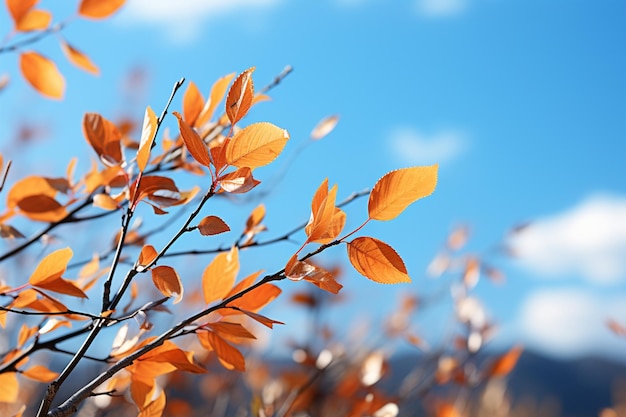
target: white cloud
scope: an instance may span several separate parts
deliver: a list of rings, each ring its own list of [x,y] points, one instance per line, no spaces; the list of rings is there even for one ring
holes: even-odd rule
[[[182,1],[164,0],[130,0],[120,14],[120,19],[127,22],[151,24],[163,27],[168,31],[169,39],[178,42],[191,41],[200,34],[203,25],[209,20],[217,18],[236,11],[258,10],[274,6],[281,0],[231,0],[227,1],[213,0],[186,0]]]
[[[620,295],[607,298],[591,294],[580,289],[551,289],[536,291],[523,301],[519,317],[519,335],[527,347],[538,350],[555,356],[568,357],[573,357],[592,354],[615,356],[622,355],[626,341],[611,332],[606,325],[608,319],[612,319],[622,322],[626,317],[626,295]]]
[[[464,12],[467,8],[469,4],[469,0],[417,0],[415,6],[417,12],[420,16],[437,18],[435,17],[446,17],[458,15]]]
[[[560,277],[572,274],[597,283],[612,284],[626,280],[626,197],[598,195],[589,198],[570,210],[551,217],[537,220],[511,237],[509,244],[522,265],[538,275]]]
[[[448,161],[459,155],[465,146],[465,135],[460,132],[452,130],[444,130],[428,135],[411,128],[402,127],[392,131],[390,137],[390,144],[392,152],[400,159],[408,163],[421,164],[430,164]]]

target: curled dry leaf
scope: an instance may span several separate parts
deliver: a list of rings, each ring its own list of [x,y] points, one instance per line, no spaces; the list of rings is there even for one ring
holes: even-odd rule
[[[326,117],[319,122],[312,131],[310,135],[313,140],[317,140],[321,139],[329,134],[334,129],[337,124],[339,120],[339,115],[332,115],[327,117]]]
[[[60,43],[62,50],[70,62],[77,67],[81,69],[94,75],[99,75],[100,72],[98,67],[93,63],[89,57],[82,52],[75,48],[64,40],[63,39]]]
[[[377,239],[370,237],[360,237],[355,239],[347,244],[349,260],[355,269],[364,276],[376,282],[387,284],[406,282],[411,282],[403,261],[394,249],[385,243]]]
[[[125,4],[125,0],[82,0],[79,6],[78,12],[80,16],[93,19],[101,19],[109,17]]]
[[[221,364],[228,370],[234,370],[242,372],[245,371],[245,360],[240,351],[231,345],[222,338],[213,332],[199,332],[198,337],[201,343],[209,345],[216,354]]]
[[[251,190],[261,183],[261,182],[253,177],[251,169],[247,167],[237,169],[236,171],[222,175],[219,179],[219,183],[222,190],[234,194],[242,194]]]
[[[35,52],[29,51],[20,54],[19,63],[21,73],[30,85],[43,95],[50,98],[59,99],[63,98],[65,87],[65,82],[64,78],[57,68],[53,61]]]
[[[370,219],[379,220],[390,220],[395,218],[411,204],[417,200],[430,195],[435,189],[437,182],[437,177],[438,165],[424,167],[414,167],[401,169],[390,172],[384,176],[376,183],[371,192],[368,203],[368,211]]]

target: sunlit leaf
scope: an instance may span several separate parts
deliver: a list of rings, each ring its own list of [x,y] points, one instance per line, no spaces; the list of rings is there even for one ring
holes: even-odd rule
[[[234,125],[245,116],[251,107],[254,96],[254,89],[252,77],[252,72],[256,69],[252,67],[241,73],[234,82],[229,91],[226,100],[226,113],[232,125]]]
[[[13,403],[17,402],[19,391],[19,385],[17,377],[15,372],[6,372],[0,374],[0,402]]]
[[[141,409],[137,417],[161,417],[165,408],[166,404],[166,397],[164,391],[160,391],[159,395],[156,399],[152,401],[145,407]]]
[[[108,17],[116,12],[120,7],[124,5],[125,0],[81,0],[78,11],[79,15],[83,17],[95,19],[102,19]]]
[[[313,140],[318,140],[326,136],[334,129],[337,124],[339,120],[339,115],[332,115],[327,117],[326,117],[319,122],[312,131],[310,135]]]
[[[63,97],[65,88],[65,81],[62,75],[58,70],[54,62],[36,52],[28,51],[20,54],[19,64],[21,72],[30,85],[43,95],[55,99],[60,99]]]
[[[40,365],[35,365],[27,370],[21,371],[22,375],[31,379],[44,383],[48,383],[54,380],[59,374],[50,370],[44,366]]]
[[[368,211],[370,219],[381,220],[390,220],[396,217],[412,203],[419,199],[430,195],[435,189],[437,182],[437,175],[438,165],[434,165],[426,167],[414,167],[401,169],[390,172],[381,178],[375,185],[371,191],[368,203]]]
[[[101,193],[93,196],[93,203],[94,207],[98,207],[103,209],[109,211],[115,210],[119,208],[119,204],[108,194]]]
[[[504,376],[510,373],[514,368],[523,350],[522,346],[515,346],[506,353],[498,357],[493,363],[489,371],[488,370],[488,375],[493,377]]]
[[[200,233],[204,236],[215,235],[230,231],[230,229],[226,223],[220,218],[216,216],[207,216],[202,219],[198,225],[198,229]]]
[[[206,305],[217,300],[221,300],[227,295],[234,285],[237,274],[239,270],[239,259],[237,247],[233,246],[229,252],[224,252],[216,255],[212,262],[205,268],[202,278],[202,287]]]
[[[10,14],[16,25],[23,16],[27,14],[29,10],[33,8],[38,2],[40,0],[6,0],[6,5],[8,9]]]
[[[138,265],[145,266],[150,264],[158,255],[158,253],[152,245],[144,245],[139,255],[138,262],[137,260]]]
[[[34,286],[56,292],[83,298],[87,298],[86,294],[72,282],[62,279],[61,275],[65,272],[67,265],[73,254],[71,248],[65,248],[54,251],[42,259],[29,279],[29,283]]]
[[[245,360],[240,351],[231,345],[222,338],[213,332],[200,332],[197,337],[203,337],[212,347],[222,365],[229,370],[234,370],[242,372],[245,371]]]
[[[33,220],[52,222],[55,222],[60,220],[67,216],[67,212],[65,208],[51,196],[43,195],[33,195],[25,197],[17,202],[17,205],[23,214]]]
[[[243,279],[236,284],[227,294],[224,299],[228,298],[238,293],[251,286],[256,280],[262,271],[256,271]]]
[[[250,311],[245,310],[241,309],[243,310],[239,310],[249,317],[253,319],[259,323],[271,329],[273,329],[273,325],[275,324],[279,324],[284,325],[285,323],[271,319],[267,317]]]
[[[329,192],[328,187],[328,182],[326,178],[320,186],[313,197],[311,214],[310,219],[305,229],[309,242],[315,242],[325,244],[335,239],[341,232],[345,224],[346,217],[344,212],[335,206],[335,202],[337,190],[337,185],[333,186]]]
[[[201,126],[207,123],[211,118],[220,101],[221,101],[226,93],[228,86],[235,74],[232,73],[217,80],[213,85],[209,96],[200,114],[197,118],[194,126]]]
[[[176,272],[172,267],[166,266],[157,266],[151,270],[152,274],[152,278],[155,286],[164,296],[169,297],[176,296],[173,303],[176,304],[182,300],[184,291],[181,280]]]
[[[177,112],[173,112],[173,114],[178,120],[179,129],[185,145],[194,159],[201,164],[208,167],[211,162],[207,145],[202,140],[196,131],[187,122],[183,120],[181,115]]]
[[[195,122],[200,114],[204,106],[204,99],[198,88],[194,82],[190,81],[183,96],[182,107],[183,120],[191,126],[196,126]]]
[[[157,126],[157,119],[156,115],[149,105],[146,109],[143,122],[141,138],[139,148],[137,154],[137,165],[139,170],[143,172],[148,163],[156,132]]]
[[[23,32],[33,31],[38,30],[43,30],[47,28],[52,20],[52,14],[49,12],[44,10],[34,9],[35,10],[30,10],[19,19],[16,23],[16,30]]]
[[[60,44],[62,50],[70,62],[77,67],[81,69],[94,75],[99,75],[100,72],[99,69],[91,60],[87,55],[75,48],[64,40],[61,40]]]
[[[250,125],[238,132],[230,141],[226,149],[226,160],[229,165],[240,167],[248,167],[252,169],[271,163],[282,151],[290,136],[287,131],[272,124],[265,122]]]
[[[222,175],[219,179],[220,186],[224,191],[235,194],[242,194],[247,192],[256,187],[260,182],[253,177],[251,169],[247,167],[237,169],[236,171]]]
[[[102,161],[112,164],[122,162],[123,156],[121,149],[121,143],[122,135],[113,123],[100,115],[96,113],[86,113],[83,118],[83,132],[85,137]]]
[[[235,306],[242,310],[253,312],[257,312],[260,310],[276,298],[281,292],[280,288],[272,284],[266,283],[248,292],[241,297],[228,304],[230,306]]]
[[[366,277],[376,282],[387,284],[406,282],[411,282],[403,261],[393,248],[380,240],[370,237],[360,237],[355,239],[347,244],[349,260],[356,270]]]

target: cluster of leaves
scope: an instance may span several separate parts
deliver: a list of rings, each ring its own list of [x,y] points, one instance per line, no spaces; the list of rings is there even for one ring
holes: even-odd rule
[[[25,46],[37,41],[46,35],[57,34],[59,41],[59,45],[63,53],[71,64],[91,74],[98,75],[99,69],[86,54],[82,52],[67,41],[60,33],[67,23],[75,17],[94,20],[103,19],[112,15],[124,4],[126,0],[81,0],[78,5],[76,15],[69,18],[64,21],[53,23],[53,15],[51,11],[36,7],[40,0],[6,0],[6,6],[13,23],[13,29],[5,41],[5,45],[0,45],[0,53],[19,50],[19,69],[25,80],[37,91],[48,98],[59,99],[63,97],[65,89],[65,79],[53,61],[39,52],[30,50],[22,50]],[[4,86],[9,81],[5,79],[0,87]]]
[[[255,337],[245,324],[248,319],[270,328],[279,322],[258,313],[282,292],[273,282],[287,279],[309,281],[327,292],[336,293],[342,288],[331,272],[311,262],[311,258],[333,246],[346,243],[348,258],[358,272],[379,283],[397,283],[410,281],[403,259],[387,244],[372,237],[363,236],[348,240],[371,220],[390,220],[398,216],[409,204],[434,192],[438,167],[413,167],[390,172],[380,179],[369,194],[367,219],[352,231],[341,236],[347,216],[336,203],[337,185],[330,189],[325,179],[313,196],[309,223],[294,230],[304,229],[307,238],[279,271],[261,277],[261,270],[237,281],[240,250],[259,246],[255,236],[263,230],[264,207],[259,205],[250,215],[239,241],[218,253],[206,267],[202,277],[200,307],[158,335],[149,317],[164,308],[169,299],[177,305],[186,295],[177,269],[164,262],[172,246],[184,235],[196,231],[208,237],[231,230],[224,220],[212,214],[199,219],[209,200],[222,194],[244,194],[261,184],[253,174],[256,168],[270,164],[283,150],[289,138],[287,131],[266,121],[239,128],[238,123],[266,95],[255,93],[251,67],[235,78],[233,73],[216,81],[206,101],[195,84],[190,82],[183,96],[182,113],[174,112],[179,133],[175,138],[157,137],[173,98],[184,82],[178,82],[159,118],[150,107],[146,108],[139,140],[135,141],[116,124],[99,114],[87,113],[83,119],[83,134],[100,161],[76,180],[74,160],[69,164],[65,178],[33,175],[14,182],[7,191],[6,208],[0,218],[3,238],[24,240],[0,256],[2,260],[12,258],[62,225],[92,221],[116,212],[123,214],[113,253],[97,256],[84,267],[76,280],[65,276],[74,251],[69,246],[44,255],[27,280],[15,279],[15,285],[1,284],[0,296],[6,300],[0,309],[0,325],[9,326],[12,319],[32,315],[41,319],[32,326],[23,323],[14,346],[2,356],[0,367],[0,401],[7,406],[6,414],[21,415],[26,408],[26,400],[20,393],[20,378],[25,377],[49,384],[36,415],[66,416],[75,412],[84,400],[92,396],[111,396],[127,391],[140,416],[160,416],[165,406],[165,392],[158,383],[159,377],[177,371],[200,373],[207,372],[198,361],[199,351],[211,352],[227,370],[245,371],[245,359],[237,345]],[[157,250],[148,240],[130,226],[139,204],[148,204],[156,215],[165,215],[174,207],[196,204],[166,245]],[[60,389],[86,357],[107,365],[83,387],[52,409]],[[28,362],[39,351],[68,354],[72,357],[59,374],[38,363],[29,367]],[[177,170],[211,177],[210,185],[202,191],[199,185],[188,191],[181,190],[172,176],[164,175]],[[102,335],[103,328],[120,327],[110,352],[106,358],[91,358],[87,351]],[[140,305],[135,277],[148,273],[162,297]],[[94,313],[68,307],[72,299],[84,299],[97,288],[102,289],[100,306]],[[11,223],[16,216],[48,225],[28,238]],[[30,7],[21,14],[11,11],[18,28],[22,19],[38,19],[46,13]],[[131,266],[122,274],[117,274],[136,246],[142,247]],[[70,353],[59,346],[69,340],[82,340],[81,347]],[[318,139],[337,121],[329,118],[312,135]],[[44,93],[57,82],[46,75],[37,88]],[[132,335],[126,322],[131,319],[142,320],[139,331]],[[195,349],[186,349],[177,339],[187,344],[190,338],[198,343]],[[224,114],[216,115],[217,105],[224,100]],[[109,265],[101,268],[100,261],[109,257]],[[309,253],[301,254],[308,245],[316,245]],[[88,210],[98,210],[96,214],[81,215]],[[118,290],[113,290],[113,281],[120,281]],[[125,307],[119,308],[124,298],[129,299]],[[38,68],[23,74],[41,73]],[[92,2],[83,1],[82,10]]]

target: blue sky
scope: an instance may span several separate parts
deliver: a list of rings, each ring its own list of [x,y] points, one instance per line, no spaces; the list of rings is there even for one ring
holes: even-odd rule
[[[9,73],[12,84],[2,94],[1,131],[14,133],[19,122],[36,122],[53,133],[35,142],[26,164],[14,167],[15,177],[36,169],[40,174],[61,175],[70,156],[80,156],[80,166],[87,170],[90,151],[82,138],[80,123],[84,111],[96,111],[111,119],[128,112],[140,118],[146,105],[161,110],[175,81],[181,77],[194,81],[206,95],[216,78],[254,66],[256,86],[265,85],[288,64],[295,70],[271,95],[272,101],[258,105],[246,122],[267,120],[287,129],[293,138],[274,168],[260,169],[258,177],[274,190],[266,199],[269,236],[278,235],[307,219],[311,196],[324,178],[339,185],[339,197],[372,186],[384,173],[399,167],[440,163],[439,185],[434,195],[413,205],[394,222],[368,225],[364,232],[388,242],[403,256],[414,282],[409,285],[380,287],[349,269],[343,280],[347,301],[327,314],[330,322],[352,326],[376,320],[391,309],[402,293],[433,294],[445,284],[426,275],[427,266],[455,225],[469,224],[473,235],[467,252],[484,254],[507,274],[506,285],[497,286],[483,278],[472,292],[500,327],[492,346],[507,346],[518,342],[556,356],[575,356],[590,353],[618,356],[625,344],[606,329],[605,320],[610,317],[626,324],[626,53],[626,2],[615,0],[412,0],[389,2],[378,0],[340,0],[306,1],[268,0],[206,1],[131,0],[115,18],[101,22],[73,21],[62,33],[72,45],[87,53],[102,69],[99,78],[83,73],[64,62],[53,37],[31,46],[56,60],[69,81],[63,102],[47,101],[30,92],[17,73],[17,57],[7,54],[0,61],[0,73]],[[449,301],[417,318],[416,331],[436,345],[452,313]],[[246,254],[255,267],[274,272],[298,246],[286,244],[270,251]],[[278,301],[267,313],[289,322],[272,337],[285,338],[301,325],[292,305]],[[530,221],[531,225],[509,242],[518,255],[515,261],[489,252],[512,227]],[[325,139],[310,144],[308,134],[322,116],[340,114],[339,126]],[[236,225],[257,202],[233,209],[216,205],[215,212]],[[348,226],[357,227],[365,217],[365,200],[348,207]],[[17,161],[25,150],[4,139],[1,153]],[[143,81],[130,87],[124,80],[131,69],[141,69]],[[345,257],[342,248],[323,257],[328,262]],[[278,182],[272,181],[290,159],[289,174]],[[283,283],[285,292],[300,289],[304,283]],[[8,28],[8,18],[2,15],[0,27]],[[196,240],[189,245],[218,245]],[[194,266],[199,272],[208,258]],[[289,159],[306,142],[304,151]]]

